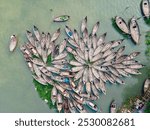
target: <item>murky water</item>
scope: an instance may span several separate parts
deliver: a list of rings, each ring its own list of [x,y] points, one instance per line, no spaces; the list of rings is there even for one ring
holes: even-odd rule
[[[23,0],[25,1],[17,0],[0,0],[0,65],[0,112],[51,112],[46,104],[39,97],[33,86],[31,74],[28,69],[25,63],[22,55],[18,47],[14,53],[10,53],[8,49],[9,38],[11,34],[16,34],[19,39],[19,46],[26,41],[25,30],[30,29],[35,25],[38,26],[41,31],[50,32],[54,32],[57,28],[61,27],[62,31],[62,35],[60,41],[65,35],[64,31],[64,27],[66,24],[73,28],[79,29],[81,20],[86,16],[88,16],[88,26],[91,31],[92,26],[96,21],[100,21],[100,29],[98,34],[103,34],[101,33],[107,32],[107,41],[122,38],[122,35],[120,34],[113,28],[111,18],[117,15],[122,16],[127,21],[133,16],[140,17],[141,15],[140,9],[139,5],[141,0]],[[142,37],[141,35],[140,45],[136,46],[132,43],[130,39],[124,41],[124,45],[126,45],[126,53],[134,51],[140,51],[141,55],[137,59],[147,66],[141,70],[142,75],[138,76],[134,76],[130,78],[125,79],[126,85],[107,85],[107,96],[101,95],[98,103],[104,112],[109,112],[109,105],[112,99],[116,99],[119,105],[123,102],[122,101],[131,96],[137,95],[141,93],[142,87],[144,81],[147,76],[147,71],[148,65],[150,68],[150,61],[147,60],[144,53],[145,53],[146,46],[144,42],[144,32],[150,29],[144,22],[142,18],[138,22],[140,26]],[[67,14],[71,16],[71,18],[68,22],[64,23],[53,23],[52,21],[53,17],[63,14]],[[125,7],[129,7],[125,12],[124,11]]]

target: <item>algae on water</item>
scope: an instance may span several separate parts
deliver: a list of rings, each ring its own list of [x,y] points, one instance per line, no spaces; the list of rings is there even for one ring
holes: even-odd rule
[[[47,85],[43,85],[39,83],[35,80],[33,80],[34,86],[35,84],[36,91],[37,91],[39,95],[42,100],[46,101],[50,109],[53,108],[55,108],[55,105],[52,104],[51,97],[51,93],[53,86],[49,84]]]

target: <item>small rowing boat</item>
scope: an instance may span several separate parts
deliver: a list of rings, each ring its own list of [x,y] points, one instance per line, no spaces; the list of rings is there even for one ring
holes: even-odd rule
[[[128,27],[124,19],[118,16],[115,17],[115,22],[119,29],[123,32],[127,34],[131,33],[130,32]]]
[[[74,39],[72,30],[66,25],[65,27],[65,31],[68,37],[71,37],[69,38]]]
[[[132,17],[129,24],[130,32],[131,32],[131,36],[133,40],[136,44],[139,44],[140,37],[140,33],[139,26],[135,17]]]
[[[110,113],[116,113],[116,109],[117,107],[114,99],[111,103],[110,108]]]
[[[15,50],[14,49],[16,48],[17,43],[17,39],[15,35],[12,35],[10,38],[10,42],[9,49],[11,52]]]
[[[70,16],[66,15],[62,15],[60,16],[59,16],[55,18],[54,18],[53,22],[64,22],[69,20]]]
[[[93,102],[87,101],[86,100],[86,105],[94,111],[97,112],[98,110],[97,104],[96,106]]]
[[[141,9],[144,16],[144,17],[149,18],[150,16],[150,5],[149,0],[142,0],[141,5]]]
[[[41,36],[38,28],[34,25],[33,27],[33,31],[35,36],[38,41],[42,40],[41,39]]]
[[[147,91],[150,86],[150,78],[149,78],[145,80],[144,87],[144,93]]]

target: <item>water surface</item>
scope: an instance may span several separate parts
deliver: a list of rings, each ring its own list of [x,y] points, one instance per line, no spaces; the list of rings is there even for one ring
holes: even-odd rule
[[[28,69],[25,63],[22,55],[19,49],[19,46],[23,44],[27,40],[25,36],[25,31],[32,29],[33,25],[38,26],[41,31],[53,33],[57,28],[61,27],[62,35],[58,41],[61,41],[65,35],[64,28],[66,24],[72,28],[79,30],[80,24],[82,19],[86,16],[88,17],[88,26],[90,31],[93,24],[100,20],[100,29],[98,33],[100,35],[107,31],[107,36],[106,41],[118,39],[123,38],[121,34],[120,34],[113,28],[111,18],[117,15],[121,16],[127,21],[133,16],[140,17],[141,15],[140,9],[139,5],[141,0],[23,0],[25,1],[17,0],[0,0],[0,53],[0,112],[52,112],[45,103],[45,102],[40,99],[37,93],[34,89],[31,74]],[[140,51],[141,55],[137,59],[147,66],[141,70],[142,75],[138,76],[134,76],[130,78],[125,78],[126,85],[107,85],[107,96],[101,95],[100,100],[96,102],[101,106],[103,112],[108,112],[109,105],[112,99],[116,99],[119,105],[128,97],[137,95],[141,93],[142,87],[144,81],[147,76],[147,72],[148,64],[150,67],[150,63],[145,56],[145,52],[146,46],[144,42],[144,32],[149,30],[149,26],[145,24],[142,18],[138,22],[140,26],[142,37],[141,35],[140,45],[136,46],[132,43],[130,39],[124,41],[124,45],[126,45],[126,49],[125,53],[129,54],[130,52],[135,51]],[[14,53],[10,53],[8,49],[9,42],[9,38],[12,34],[16,34],[19,39],[19,44],[17,48]],[[61,15],[62,14],[67,14],[71,16],[71,18],[68,22],[64,23],[53,23],[52,20],[55,16]],[[124,11],[125,7],[129,7],[125,12]]]

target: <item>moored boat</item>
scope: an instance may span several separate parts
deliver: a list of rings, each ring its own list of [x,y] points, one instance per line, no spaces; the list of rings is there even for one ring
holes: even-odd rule
[[[68,37],[72,38],[73,39],[74,39],[72,30],[66,25],[65,27],[65,31]]]
[[[38,28],[34,25],[33,27],[33,31],[35,36],[38,41],[42,40],[41,39],[41,36]]]
[[[131,34],[131,36],[133,40],[136,44],[139,44],[140,36],[140,31],[139,26],[135,17],[132,17],[130,21],[129,26]]]
[[[145,80],[144,87],[144,94],[150,86],[150,78],[149,78]]]
[[[57,94],[57,100],[56,104],[58,112],[61,112],[63,106],[63,102],[62,95],[61,94]]]
[[[35,39],[33,38],[33,34],[28,30],[27,29],[26,34],[27,38],[32,45],[35,46]]]
[[[57,95],[58,93],[56,88],[55,85],[52,89],[51,94],[51,100],[53,104],[54,105],[57,99]]]
[[[117,106],[115,100],[113,100],[110,105],[110,113],[116,113]]]
[[[87,29],[87,16],[82,20],[81,25],[81,32],[83,33],[85,29],[86,27]]]
[[[118,16],[115,17],[115,22],[119,29],[123,32],[127,34],[131,33],[130,32],[128,27],[124,19]]]
[[[150,16],[150,4],[149,0],[142,0],[141,5],[141,9],[144,16],[144,17],[149,18]]]
[[[17,39],[15,35],[12,35],[10,38],[10,42],[9,49],[11,52],[15,50],[14,49],[16,48],[17,43]]]
[[[59,16],[55,18],[54,18],[53,22],[64,22],[69,20],[70,16],[66,15],[62,15],[60,16]]]
[[[98,111],[98,109],[97,105],[96,105],[93,103],[89,101],[86,101],[86,105],[90,108],[96,112]]]

